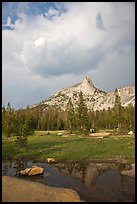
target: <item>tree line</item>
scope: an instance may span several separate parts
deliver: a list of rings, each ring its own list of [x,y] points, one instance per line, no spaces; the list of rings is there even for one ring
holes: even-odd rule
[[[82,92],[79,93],[79,99],[76,108],[74,108],[71,98],[68,100],[67,107],[65,111],[60,111],[54,107],[51,107],[46,110],[43,105],[34,108],[30,108],[15,110],[11,107],[10,103],[7,104],[7,107],[2,107],[2,130],[5,135],[9,136],[16,135],[20,138],[24,138],[28,135],[33,134],[35,130],[67,130],[71,133],[76,131],[87,134],[91,129],[95,131],[99,131],[101,129],[115,129],[119,133],[124,133],[128,131],[133,130],[134,132],[135,125],[134,127],[135,121],[135,108],[131,103],[126,107],[122,107],[120,97],[116,88],[115,93],[115,102],[113,108],[108,108],[108,110],[102,109],[104,110],[98,110],[94,111],[92,110],[88,110],[86,103],[83,96]],[[23,141],[25,142],[25,138]]]

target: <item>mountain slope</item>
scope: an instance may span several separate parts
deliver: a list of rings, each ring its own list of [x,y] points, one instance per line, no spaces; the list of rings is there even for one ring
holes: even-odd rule
[[[30,108],[33,108],[37,106],[42,105],[46,110],[49,106],[53,106],[61,110],[65,110],[69,99],[70,97],[72,101],[75,108],[77,107],[77,106],[78,97],[81,90],[82,92],[88,108],[94,110],[99,110],[108,109],[108,107],[112,108],[114,104],[115,98],[115,93],[114,91],[109,93],[107,93],[95,87],[89,77],[86,77],[84,80],[70,87],[62,89],[62,90],[56,93],[47,99],[41,102],[34,105],[30,106]],[[135,87],[133,86],[127,86],[129,87],[119,88],[118,90],[119,96],[120,94],[122,106],[126,106],[131,103],[134,105],[135,105]]]

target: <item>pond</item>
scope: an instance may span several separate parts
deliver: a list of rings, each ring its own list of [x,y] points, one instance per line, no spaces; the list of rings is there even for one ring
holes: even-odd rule
[[[121,174],[121,171],[126,168],[130,168],[130,166],[128,165],[112,162],[107,163],[107,162],[102,163],[96,162],[91,163],[87,162],[72,162],[56,163],[51,165],[46,163],[35,162],[31,161],[24,160],[18,161],[2,161],[2,175],[15,176],[21,179],[30,180],[34,182],[40,182],[45,184],[49,186],[69,188],[73,189],[79,194],[81,201],[92,202],[129,202],[127,201],[134,202],[135,200],[135,179],[131,177]],[[35,176],[19,176],[18,173],[21,170],[27,168],[32,167],[32,165],[36,165],[44,168],[44,174]]]

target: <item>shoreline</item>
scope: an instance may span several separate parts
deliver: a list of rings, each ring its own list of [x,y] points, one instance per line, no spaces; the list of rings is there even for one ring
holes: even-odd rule
[[[114,164],[118,165],[118,168],[123,168],[123,171],[122,169],[121,174],[133,177],[134,179],[135,177],[135,162],[130,162],[126,160],[112,160],[114,159],[108,160],[60,160],[59,162],[59,160],[52,163],[48,163],[47,161],[31,159],[29,158],[21,158],[23,159],[19,158],[21,159],[12,159],[12,160],[10,159],[2,160],[2,163],[7,162],[24,161],[32,161],[34,163],[45,163],[49,165],[53,166],[57,164],[75,164],[73,163],[78,164],[89,165],[94,163],[95,164],[104,164],[102,163],[109,164]]]

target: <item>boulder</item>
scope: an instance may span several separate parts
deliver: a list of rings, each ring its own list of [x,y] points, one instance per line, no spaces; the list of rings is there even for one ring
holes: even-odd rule
[[[43,174],[44,170],[42,167],[34,166],[30,167],[32,168],[27,168],[23,170],[22,170],[19,172],[21,176],[22,175],[30,175],[28,176],[32,175],[36,175]]]
[[[134,163],[132,164],[131,165],[132,169],[135,170],[135,163]]]
[[[56,135],[61,136],[62,136],[62,133],[60,132]]]
[[[22,170],[19,172],[21,176],[22,175],[28,175],[28,174],[31,169],[32,168],[27,168],[23,170]]]
[[[54,162],[56,160],[53,158],[47,158],[47,162],[50,163]]]
[[[128,135],[132,135],[133,133],[133,131],[129,131],[128,134]]]
[[[32,175],[36,175],[43,174],[44,173],[44,169],[42,167],[32,166],[31,170],[28,172],[29,177],[30,176]]]
[[[3,176],[2,179],[2,202],[80,202],[80,198],[76,191],[66,188],[60,188],[47,186],[41,183],[29,181],[27,181],[23,179],[16,178],[8,176]]]
[[[136,178],[135,177],[135,164],[131,164],[131,169],[129,170],[124,170],[120,173],[122,174]]]

